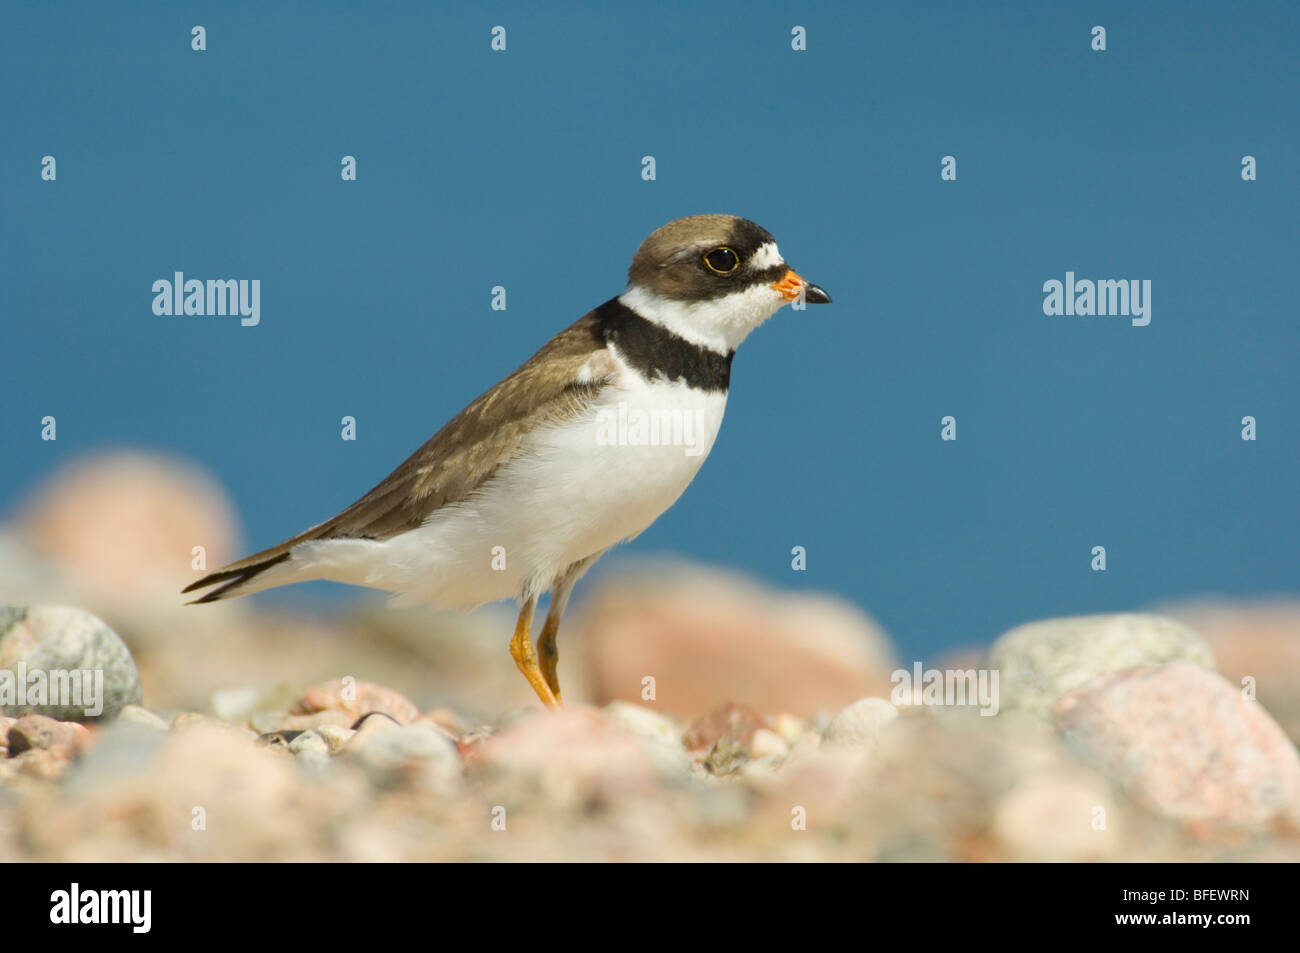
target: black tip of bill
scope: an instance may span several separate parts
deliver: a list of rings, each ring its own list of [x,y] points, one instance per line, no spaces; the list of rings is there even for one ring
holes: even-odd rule
[[[828,293],[820,287],[809,283],[804,289],[803,292],[805,302],[809,304],[822,304],[831,303],[832,299]]]

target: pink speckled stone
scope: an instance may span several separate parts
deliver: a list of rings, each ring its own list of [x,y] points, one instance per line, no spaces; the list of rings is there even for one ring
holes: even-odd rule
[[[1221,676],[1197,665],[1182,662],[1133,668],[1099,676],[1058,700],[1051,713],[1066,740],[1124,787],[1137,801],[1162,814],[1196,826],[1251,827],[1262,825],[1300,800],[1300,759],[1285,733],[1267,712]]]

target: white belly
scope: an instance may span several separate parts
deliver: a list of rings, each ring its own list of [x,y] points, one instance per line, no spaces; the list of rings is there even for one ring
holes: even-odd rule
[[[507,464],[470,499],[438,510],[422,527],[384,541],[336,540],[305,543],[294,551],[294,561],[321,577],[397,592],[396,605],[427,603],[446,608],[468,609],[490,601],[545,591],[566,567],[640,533],[673,504],[694,477],[713,446],[725,410],[726,394],[695,390],[678,383],[647,385],[635,374],[626,374],[627,387],[608,386],[584,416],[538,430],[524,454]]]

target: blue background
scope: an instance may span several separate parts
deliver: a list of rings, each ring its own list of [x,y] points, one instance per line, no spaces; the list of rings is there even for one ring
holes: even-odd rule
[[[424,4],[9,4],[0,11],[0,314],[3,318],[0,508],[11,508],[61,462],[102,446],[137,445],[189,456],[217,472],[239,503],[252,549],[276,542],[354,501],[458,410],[584,311],[621,291],[632,251],[653,228],[680,215],[716,210],[745,215],[774,231],[789,262],[835,296],[833,306],[778,314],[737,355],[727,422],[708,464],[677,506],[623,552],[674,552],[752,571],[781,586],[835,590],[873,612],[909,653],[982,640],[1032,617],[1132,608],[1180,595],[1296,592],[1299,462],[1296,415],[1300,11],[1295,4],[932,4],[655,4],[638,8],[497,3],[486,12]],[[262,325],[244,329],[235,318],[155,317],[151,284],[179,269],[189,277],[262,279]],[[1088,277],[1152,280],[1153,322],[1043,316],[1041,284],[1070,270]],[[272,603],[359,593],[317,584],[254,597]],[[808,547],[808,572],[790,571],[791,546]],[[58,417],[58,442],[38,439],[43,415]],[[508,311],[489,310],[491,286],[508,287]],[[1090,571],[1090,548],[1107,546],[1109,571]],[[489,30],[506,25],[509,51],[492,53]],[[342,415],[358,418],[357,442],[339,440]],[[357,156],[358,181],[340,181],[342,155]],[[940,157],[957,157],[958,181],[940,181]],[[956,416],[959,440],[941,442],[939,419]],[[1089,49],[1093,24],[1108,28],[1108,51]],[[207,27],[207,52],[190,51],[192,25]],[[792,25],[807,27],[808,51],[790,50]],[[1239,439],[1245,414],[1258,418],[1258,442]],[[641,156],[656,156],[658,181],[641,181]],[[1242,182],[1240,160],[1255,155],[1260,180]],[[44,154],[58,159],[57,182],[39,178]]]

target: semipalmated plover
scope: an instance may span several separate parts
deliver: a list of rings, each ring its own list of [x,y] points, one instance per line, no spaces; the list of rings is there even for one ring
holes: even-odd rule
[[[516,598],[522,605],[510,647],[513,658],[541,700],[550,707],[561,703],[556,636],[573,584],[607,549],[642,532],[681,495],[711,449],[724,413],[733,353],[748,334],[788,302],[827,303],[830,297],[788,268],[771,234],[752,222],[726,214],[684,217],[659,228],[643,242],[632,261],[627,289],[562,331],[517,370],[470,404],[376,487],[337,516],[273,547],[222,568],[187,586],[185,592],[217,586],[195,601],[203,603],[306,580],[325,579],[393,591],[396,605],[426,604],[464,610],[495,600]],[[548,590],[552,601],[535,651],[530,641],[534,606]]]

